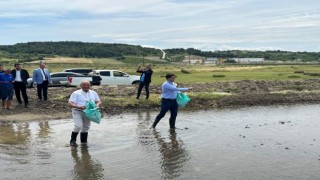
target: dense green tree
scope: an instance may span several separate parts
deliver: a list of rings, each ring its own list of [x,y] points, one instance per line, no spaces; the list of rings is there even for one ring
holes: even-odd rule
[[[13,45],[0,45],[0,59],[4,57],[9,58],[13,58],[27,60],[42,59],[45,57],[61,56],[72,57],[99,58],[107,58],[111,57],[120,60],[124,60],[126,56],[136,56],[140,57],[153,56],[161,57],[162,53],[160,49],[142,47],[142,46],[122,44],[100,43],[77,42],[73,41],[69,41],[53,42],[50,41],[46,42],[36,42],[20,43]],[[174,48],[172,49],[165,49],[166,55],[166,59],[170,61],[177,62],[182,61],[185,56],[192,55],[201,56],[207,58],[213,57],[220,58],[265,58],[265,60],[276,61],[298,61],[305,62],[320,61],[320,52],[293,52],[276,50],[268,51],[231,50],[225,51],[203,51],[192,48],[185,49],[181,48]]]

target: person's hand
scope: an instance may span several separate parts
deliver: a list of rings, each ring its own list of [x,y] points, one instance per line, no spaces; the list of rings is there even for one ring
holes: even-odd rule
[[[85,106],[77,106],[77,108],[75,109],[84,110],[85,108]]]
[[[189,87],[188,90],[188,91],[192,91],[193,89],[193,87]]]

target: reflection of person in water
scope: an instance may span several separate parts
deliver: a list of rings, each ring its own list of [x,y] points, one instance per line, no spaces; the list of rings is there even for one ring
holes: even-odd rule
[[[1,138],[0,139],[0,143],[5,144],[11,144],[24,145],[24,146],[28,143],[29,143],[31,133],[29,127],[29,123],[0,123],[0,134]]]
[[[48,138],[51,132],[50,125],[49,127],[49,122],[47,121],[45,122],[39,122],[39,130],[38,134],[39,138]]]
[[[74,169],[72,172],[74,179],[95,179],[93,180],[99,179],[103,179],[104,174],[103,173],[104,169],[100,161],[92,158],[91,157],[88,150],[88,146],[85,144],[80,147],[81,149],[81,156],[78,155],[78,148],[72,148],[71,150],[71,154],[73,158],[74,162]]]
[[[151,121],[150,111],[146,111],[146,115],[147,116],[143,117],[144,112],[143,114],[140,112],[137,113],[138,117],[137,118],[138,122],[136,130],[138,137],[138,144],[140,144],[144,145],[144,143],[147,143],[148,145],[150,137],[152,137],[152,133],[149,129]]]
[[[155,131],[154,130],[154,135],[159,146],[159,151],[161,154],[161,163],[164,179],[175,179],[179,177],[183,171],[183,169],[188,161],[190,160],[190,156],[183,143],[181,139],[177,140],[177,135],[175,130],[170,128],[169,133],[170,131],[169,139],[171,140],[167,143],[163,137],[162,138],[159,132]]]

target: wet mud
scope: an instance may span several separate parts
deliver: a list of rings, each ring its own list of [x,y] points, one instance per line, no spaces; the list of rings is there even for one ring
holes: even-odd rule
[[[258,81],[245,80],[239,81],[203,83],[187,84],[178,84],[181,86],[191,86],[194,88],[192,93],[191,102],[184,108],[180,110],[184,111],[207,110],[220,108],[233,107],[262,106],[293,104],[316,104],[320,103],[320,79],[306,79],[308,80],[276,81],[266,81],[264,80]],[[26,108],[14,104],[15,110],[0,110],[0,120],[5,121],[45,120],[50,119],[62,119],[71,117],[70,109],[67,104],[70,94],[78,88],[54,87],[49,89],[49,102],[40,102],[37,100],[35,87],[27,90],[30,98],[30,107]],[[155,103],[147,103],[141,99],[141,103],[132,102],[122,103],[115,101],[109,101],[110,97],[122,99],[130,98],[135,99],[137,86],[93,86],[92,88],[99,93],[104,102],[104,106],[102,109],[103,115],[114,115],[131,112],[143,111],[158,111],[160,107],[160,99]],[[160,85],[151,85],[150,92],[153,96],[160,97],[161,89]],[[210,93],[223,94],[215,98],[205,95]],[[200,96],[197,94],[205,94]]]

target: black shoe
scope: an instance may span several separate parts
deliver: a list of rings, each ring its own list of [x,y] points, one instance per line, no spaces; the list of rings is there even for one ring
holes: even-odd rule
[[[25,104],[24,108],[25,107],[26,108],[30,108],[28,106],[28,102],[27,104]]]
[[[72,132],[71,136],[70,145],[70,146],[75,147],[79,146],[76,144],[76,142],[77,136],[79,132]]]
[[[77,147],[79,145],[75,142],[70,142],[70,147]]]
[[[80,139],[81,143],[85,143],[83,144],[87,143],[88,133],[89,132],[81,132],[80,135]]]

